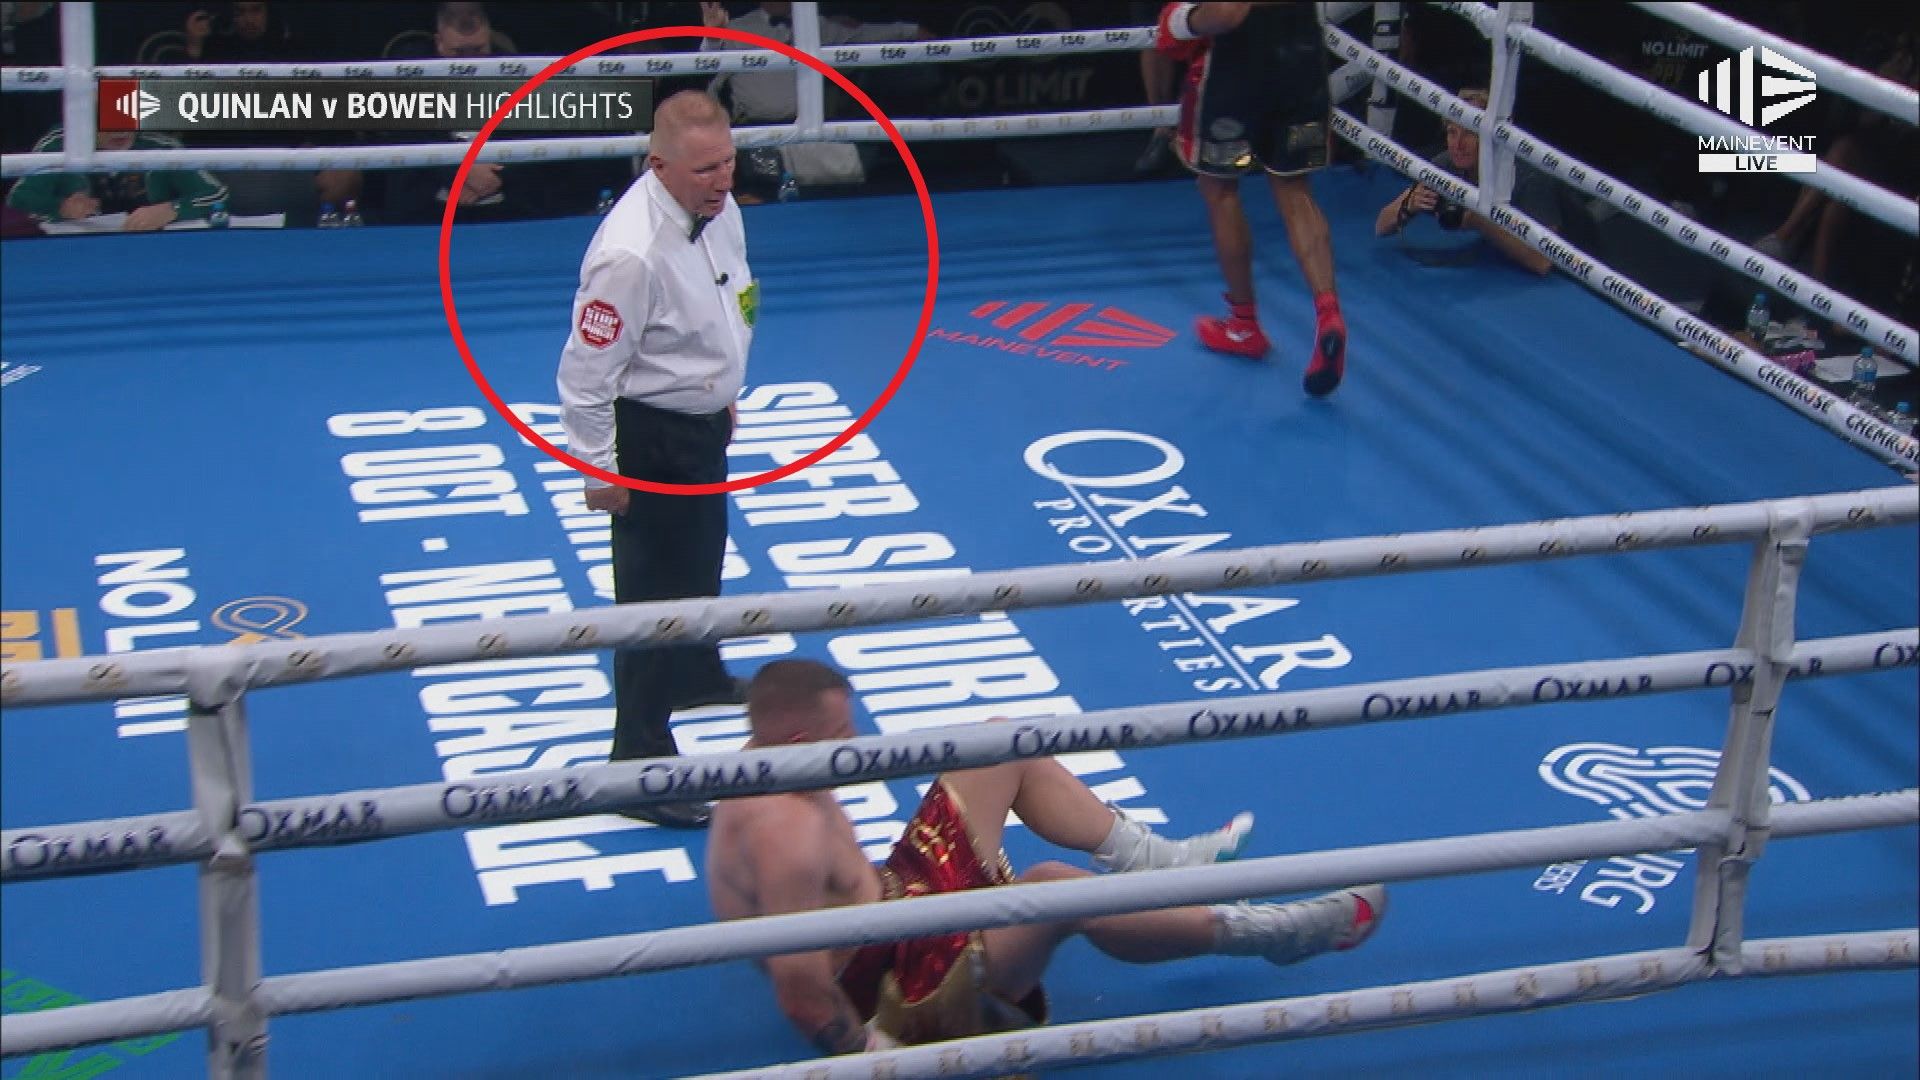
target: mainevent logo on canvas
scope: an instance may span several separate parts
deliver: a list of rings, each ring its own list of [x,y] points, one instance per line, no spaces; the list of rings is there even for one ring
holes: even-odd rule
[[[988,332],[940,327],[929,330],[930,338],[1112,372],[1128,362],[1081,350],[1089,349],[1156,349],[1172,341],[1175,331],[1109,305],[1095,312],[1093,303],[1053,304],[1039,301],[1018,302],[989,301],[969,311],[970,318],[987,323]],[[990,331],[1005,331],[1003,337]]]

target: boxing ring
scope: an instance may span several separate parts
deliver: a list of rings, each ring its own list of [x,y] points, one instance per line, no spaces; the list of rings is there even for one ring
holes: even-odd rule
[[[761,532],[809,524],[805,515],[820,506],[820,495],[742,492],[735,497],[738,566],[729,564],[729,596],[707,601],[610,607],[516,604],[506,568],[511,550],[484,549],[500,576],[448,583],[425,569],[381,574],[389,629],[301,636],[223,607],[238,636],[230,647],[139,649],[130,629],[118,639],[127,649],[78,655],[57,645],[54,658],[21,664],[11,652],[0,689],[6,707],[6,828],[0,833],[0,879],[10,900],[62,889],[50,904],[6,905],[9,988],[27,963],[49,963],[58,942],[43,940],[41,926],[69,926],[50,908],[87,902],[77,890],[160,878],[193,901],[161,906],[197,914],[199,985],[149,975],[120,980],[140,988],[89,1003],[59,1003],[44,996],[0,1025],[0,1049],[10,1058],[112,1043],[126,1059],[180,1072],[188,1054],[147,1057],[169,1033],[206,1029],[205,1069],[215,1075],[260,1075],[271,1059],[279,1070],[326,1072],[324,1061],[285,1060],[270,1049],[296,1018],[350,1007],[386,1008],[456,995],[459,1003],[502,997],[481,991],[514,990],[517,997],[593,980],[648,973],[638,988],[699,967],[795,950],[850,945],[986,926],[1288,893],[1379,880],[1414,887],[1398,895],[1380,939],[1349,958],[1313,964],[1289,989],[1191,1008],[1207,998],[1192,982],[1156,982],[1150,1006],[1114,1012],[1082,1002],[1085,1018],[1026,1032],[830,1061],[767,1064],[799,1055],[709,1043],[636,1066],[648,1076],[747,1068],[724,1075],[965,1076],[1257,1046],[1310,1036],[1373,1031],[1369,1038],[1436,1020],[1538,1012],[1554,1005],[1630,999],[1695,983],[1767,986],[1767,976],[1826,974],[1828,986],[1867,977],[1865,1027],[1851,1035],[1868,1043],[1873,1062],[1912,1062],[1913,826],[1920,821],[1920,792],[1913,787],[1913,669],[1920,655],[1913,615],[1913,524],[1920,518],[1916,487],[1870,458],[1910,470],[1917,458],[1912,438],[1691,320],[1684,312],[1529,221],[1506,201],[1517,156],[1762,281],[1798,303],[1876,335],[1889,353],[1914,361],[1913,330],[1663,207],[1502,120],[1512,99],[1514,67],[1524,51],[1705,134],[1730,122],[1638,87],[1527,26],[1526,5],[1448,5],[1496,40],[1492,107],[1484,113],[1422,82],[1335,25],[1364,5],[1334,5],[1326,44],[1345,60],[1336,87],[1386,89],[1492,137],[1482,141],[1483,175],[1494,179],[1477,190],[1427,170],[1376,125],[1391,124],[1387,97],[1376,97],[1366,125],[1341,116],[1336,130],[1351,143],[1408,175],[1446,187],[1555,259],[1574,281],[1661,332],[1623,353],[1649,355],[1637,371],[1677,362],[1669,343],[1689,340],[1714,368],[1688,365],[1681,392],[1726,395],[1726,426],[1691,450],[1692,471],[1684,481],[1616,451],[1623,475],[1650,475],[1660,480],[1649,492],[1573,481],[1571,496],[1516,479],[1507,502],[1462,497],[1466,513],[1505,514],[1534,502],[1519,524],[1455,521],[1403,493],[1399,510],[1332,493],[1382,482],[1322,460],[1320,479],[1308,478],[1241,499],[1215,493],[1199,507],[1200,460],[1229,475],[1251,461],[1207,444],[1169,419],[1186,451],[1140,422],[1139,389],[1087,389],[1114,372],[1058,354],[1054,364],[1025,370],[1040,408],[1072,414],[1075,430],[1022,438],[1011,454],[1026,486],[1015,485],[1071,557],[1036,558],[1012,544],[971,536],[972,559],[1018,568],[847,573],[880,566],[914,566],[914,558],[858,563],[835,536],[802,532],[786,544],[758,542]],[[1179,758],[1201,764],[1190,776],[1239,778],[1193,795],[1154,794],[1183,822],[1240,798],[1260,800],[1263,823],[1286,820],[1298,805],[1260,787],[1270,770],[1318,745],[1337,756],[1308,758],[1353,779],[1329,779],[1332,791],[1407,781],[1401,772],[1367,753],[1445,754],[1446,738],[1489,740],[1515,728],[1497,726],[1500,709],[1532,723],[1538,706],[1576,703],[1652,744],[1642,759],[1627,747],[1586,737],[1557,747],[1539,762],[1539,778],[1559,793],[1606,807],[1601,822],[1564,809],[1508,827],[1445,828],[1453,816],[1437,809],[1423,840],[1405,839],[1408,821],[1344,830],[1288,820],[1303,850],[1243,862],[894,902],[857,912],[843,910],[708,926],[698,923],[699,902],[633,889],[687,920],[658,930],[553,935],[539,944],[445,948],[416,959],[346,957],[287,969],[285,941],[264,948],[263,913],[284,860],[259,857],[293,849],[334,873],[358,851],[399,850],[419,859],[434,834],[469,829],[468,848],[504,851],[506,839],[478,843],[472,835],[514,836],[522,846],[564,834],[543,825],[685,799],[836,787],[881,799],[887,782],[1030,756],[1067,754],[1092,785],[1121,754],[1138,763]],[[853,678],[876,734],[843,743],[743,753],[738,715],[704,713],[677,720],[689,757],[623,765],[594,764],[578,753],[560,769],[507,753],[514,740],[462,736],[496,755],[490,766],[420,784],[383,759],[288,742],[273,704],[311,694],[329,710],[395,711],[397,698],[438,694],[434,731],[469,731],[456,719],[506,699],[514,672],[532,672],[515,690],[537,689],[548,703],[593,700],[577,676],[613,646],[722,641],[736,664],[822,640]],[[391,379],[397,391],[355,408],[351,394],[310,386],[332,441],[317,453],[265,449],[270,468],[338,467],[351,480],[352,511],[365,528],[400,516],[390,495],[412,483],[451,485],[468,512],[496,499],[505,520],[514,513],[494,473],[514,469],[540,482],[585,564],[589,527],[571,520],[561,502],[576,492],[553,464],[490,456],[479,445],[447,449],[406,445],[404,440],[466,438],[488,422],[467,405],[420,409],[418,400],[456,400],[425,376],[371,365],[344,365],[371,381]],[[1087,651],[1127,655],[1117,643],[1063,621],[1088,608],[1180,618],[1200,638],[1204,623],[1223,664],[1178,666],[1177,680],[1109,670],[1061,650],[1062,683],[1096,700],[1107,682],[1115,692],[1146,687],[1121,703],[1084,710],[1072,696],[998,701],[985,674],[972,697],[922,696],[909,712],[910,684],[885,672],[876,660],[892,640],[866,629],[933,622],[913,650],[990,663],[1015,621],[1035,641],[1088,642]],[[1372,659],[1357,669],[1380,677],[1352,680],[1339,656],[1419,649],[1412,634],[1303,636],[1283,646],[1235,645],[1223,635],[1238,622],[1333,596],[1390,624],[1410,595],[1463,604],[1463,597],[1534,589],[1508,604],[1488,603],[1489,623],[1511,629],[1522,610],[1611,611],[1619,627],[1555,626],[1555,644],[1524,643],[1525,663],[1488,662],[1499,648],[1464,646],[1400,663]],[[1384,980],[1358,969],[1404,924],[1430,929],[1418,884],[1526,871],[1536,899],[1582,885],[1588,913],[1655,912],[1627,934],[1610,927],[1573,935],[1600,945],[1590,955],[1558,949],[1559,924],[1474,964],[1482,950],[1437,944],[1435,957],[1383,962]],[[734,455],[742,474],[760,460],[791,460],[845,424],[823,371],[849,402],[878,384],[820,348],[803,360],[767,360],[743,404],[745,434]],[[162,791],[133,801],[167,806],[50,818],[62,801],[31,771],[70,753],[59,730],[98,719],[98,706],[111,702],[119,740],[142,739],[136,768],[165,770],[190,792],[190,809]],[[1781,878],[1766,869],[1785,865],[1806,873],[1799,849],[1890,838],[1874,848],[1861,880],[1893,891],[1870,909],[1885,919],[1814,907],[1797,893],[1786,906],[1754,906]],[[1030,257],[1046,274],[1105,289],[1120,277],[1095,252],[1070,251],[1051,260],[1018,246],[954,243],[945,285],[982,326],[1011,314],[994,305],[1006,289],[993,277],[993,259]],[[971,58],[1001,48],[1014,55],[1141,47],[1151,35],[1142,29],[834,48],[824,54],[837,67]],[[896,122],[909,140],[1145,128],[1169,119],[1168,110]],[[459,148],[385,149],[377,160],[333,151],[183,150],[165,156],[210,168],[337,164],[367,168],[456,161]],[[95,558],[111,603],[132,614],[170,607],[186,576],[167,569],[166,552]],[[90,127],[91,64],[86,5],[63,10],[69,54],[66,69],[31,83],[19,69],[5,72],[8,87],[63,85],[75,131]],[[801,69],[801,114],[794,126],[741,130],[741,144],[773,144],[795,138],[883,138],[877,124],[828,124],[819,115],[819,77]],[[1819,73],[1820,85],[1912,122],[1913,98],[1783,42],[1768,45]],[[1145,392],[1159,392],[1193,424],[1206,414],[1175,383],[1208,380],[1208,394],[1248,392],[1253,371],[1154,372],[1129,354]],[[1819,797],[1779,767],[1783,743],[1810,760],[1808,741],[1869,746],[1877,768],[1821,769]],[[1391,429],[1349,428],[1353,422],[1296,406],[1288,419],[1341,453],[1385,442],[1388,461],[1417,444],[1394,443]],[[1912,235],[1915,208],[1844,174],[1824,169],[1805,180]],[[930,397],[983,400],[987,409],[1021,415],[1021,404],[994,400],[993,385],[966,365],[941,362],[919,373]],[[70,325],[32,311],[46,296],[9,284],[10,359],[15,349],[54,339]],[[1300,540],[1250,545],[1234,542],[1205,518],[1269,511],[1276,495],[1301,504],[1258,528]],[[1568,312],[1591,300],[1570,287],[1487,298],[1489,317],[1516,319],[1546,303]],[[614,878],[641,868],[684,882],[661,851],[602,856],[601,879],[578,878],[588,894],[614,890]],[[522,892],[542,884],[538,866],[481,874],[487,910],[504,916]],[[954,223],[1005,224],[1032,210],[994,197],[954,198],[959,214],[943,211],[948,237]],[[1715,751],[1678,747],[1645,718],[1657,706],[1686,714],[1697,734],[1707,712]],[[797,278],[811,271],[773,234],[781,220],[753,217],[756,251],[768,250],[769,278]],[[1685,633],[1658,631],[1605,602],[1608,591],[1662,598]],[[1410,383],[1378,401],[1442,442],[1464,429],[1406,396]],[[473,269],[501,262],[539,233],[513,226],[496,243],[462,234]],[[552,432],[535,371],[502,374],[525,419]],[[821,465],[904,475],[863,435]],[[269,267],[297,251],[298,236],[177,238],[242,245]],[[718,991],[738,996],[732,1007],[773,1014],[771,996],[741,964]],[[948,415],[904,399],[895,428],[876,423],[874,436],[899,442]],[[311,249],[309,274],[368,262],[345,244],[383,242],[369,234]],[[52,419],[35,416],[7,389],[10,460]],[[552,140],[546,152],[630,155],[636,139]],[[1061,228],[1080,228],[1125,204],[1124,191],[1059,214]],[[1557,385],[1535,370],[1523,387],[1549,405],[1609,384]],[[1437,1055],[1429,1044],[1408,1058],[1432,1063],[1439,1071],[1480,1071],[1485,1064],[1456,1048]],[[1651,5],[1707,33],[1746,32],[1688,6]],[[1709,464],[1730,432],[1764,430],[1733,467]],[[550,280],[581,245],[556,241],[525,272]],[[1353,221],[1379,188],[1333,193],[1328,216]],[[1544,443],[1526,443],[1522,455],[1542,476],[1574,476]],[[1143,541],[1139,524],[1158,513],[1205,532]],[[876,246],[865,274],[903,274],[911,249]],[[1653,880],[1690,889],[1685,915],[1653,907]],[[688,66],[697,60],[735,70],[753,53],[687,54],[647,62]],[[1240,692],[1222,695],[1191,676],[1240,664]],[[1198,281],[1189,295],[1214,290],[1202,250],[1170,270]],[[812,229],[844,230],[852,211],[821,205],[798,212],[813,216]],[[564,1045],[543,1048],[581,1071],[635,1068],[631,1060],[566,1058]],[[944,490],[955,506],[991,505],[990,493],[955,479]],[[481,157],[506,162],[540,151],[529,142],[489,143]],[[250,391],[210,368],[213,402],[243,401]],[[330,886],[318,869],[300,879],[302,918]],[[40,495],[47,484],[9,468],[7,494],[23,500]],[[616,911],[607,919],[582,918],[553,902],[564,929],[652,916]],[[122,347],[109,326],[73,335],[82,350]],[[67,168],[141,160],[143,154],[91,155],[80,144]],[[480,541],[460,532],[426,538],[413,556]],[[10,555],[8,602],[52,606],[18,581]],[[921,470],[920,500],[937,487],[926,478],[956,451],[936,446]],[[1131,775],[1095,788],[1123,804],[1143,787]],[[516,307],[470,330],[477,341],[525,317]],[[522,288],[509,278],[468,277],[480,297]],[[871,307],[898,306],[912,284],[875,287]],[[362,719],[343,713],[332,720],[342,737],[372,738]],[[205,350],[235,347],[216,330],[180,331]],[[1126,252],[1153,270],[1147,252],[1166,247],[1166,235],[1149,235]],[[876,488],[875,502],[841,507],[849,519],[906,496]],[[377,295],[358,309],[386,333],[392,318]],[[103,289],[124,296],[132,272],[101,269]],[[274,790],[330,793],[261,797],[256,777],[272,764]],[[1710,492],[1712,504],[1684,509],[1656,497]],[[123,521],[104,523],[101,544],[132,545]],[[1313,452],[1265,428],[1247,428],[1293,455]],[[604,582],[589,566],[570,588],[592,596]],[[1376,47],[1391,46],[1391,5],[1381,5]],[[486,1056],[446,1058],[446,1068],[483,1072]],[[53,270],[92,253],[36,253]],[[82,241],[123,258],[136,250],[123,241]],[[858,832],[869,851],[884,850],[884,827]],[[394,251],[413,251],[425,238],[395,231]],[[926,564],[937,561],[930,531],[915,534]],[[588,732],[606,723],[566,712],[564,722]],[[39,372],[18,384],[27,391],[66,376]],[[1276,1059],[1216,1055],[1270,1072]],[[274,303],[240,296],[238,319]],[[7,174],[55,163],[9,157]],[[288,772],[288,759],[324,758],[324,767]],[[1761,396],[1729,389],[1720,371],[1763,391]],[[1342,388],[1340,400],[1371,401],[1361,383]],[[872,332],[880,341],[906,325],[897,315]],[[577,1035],[550,1000],[541,1016]],[[980,488],[1010,483],[980,464]],[[1749,552],[1737,565],[1687,560]],[[1083,455],[1090,446],[1116,459],[1098,467]],[[452,936],[486,939],[489,920]],[[1573,662],[1553,657],[1563,648],[1598,656]],[[186,749],[163,745],[164,732],[185,733]],[[1458,674],[1411,674],[1446,661]],[[1488,414],[1515,405],[1488,392]],[[207,463],[210,477],[252,475]],[[381,1039],[406,1040],[406,1027],[382,1028]],[[1288,1058],[1336,1069],[1339,1058]],[[100,403],[107,418],[139,407]],[[1808,733],[1795,722],[1818,720],[1828,733]],[[1593,864],[1633,869],[1595,877]],[[1210,620],[1209,597],[1231,600]],[[1353,273],[1357,287],[1373,280],[1364,266]],[[936,514],[941,532],[968,536]],[[1701,989],[1661,999],[1681,1005]],[[959,350],[958,332],[934,339]],[[979,724],[998,711],[1012,723]],[[374,65],[377,74],[397,74],[394,65]]]

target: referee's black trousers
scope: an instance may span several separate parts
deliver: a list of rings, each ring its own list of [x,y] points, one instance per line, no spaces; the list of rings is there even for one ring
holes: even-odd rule
[[[727,533],[727,494],[662,494],[631,489],[627,514],[612,517],[612,549],[617,603],[719,596]],[[615,654],[616,721],[610,761],[674,755],[677,749],[668,724],[673,709],[728,687],[731,682],[714,643],[620,650]],[[622,399],[616,401],[616,446],[619,472],[626,477],[673,484],[717,483],[726,480],[731,421],[728,411],[693,416]]]

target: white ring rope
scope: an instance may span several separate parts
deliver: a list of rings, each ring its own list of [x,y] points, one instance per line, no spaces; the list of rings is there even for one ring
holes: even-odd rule
[[[1911,968],[1920,931],[1902,930],[1755,940],[1744,944],[1745,970],[1737,974],[1711,967],[1697,953],[1683,948],[1657,950],[1366,989],[1051,1027],[859,1056],[702,1076],[693,1080],[871,1080],[876,1076],[962,1078],[990,1077],[1052,1065],[1077,1066],[1196,1051],[1212,1051],[1300,1038],[1385,1029],[1411,1024],[1527,1011],[1560,1005],[1628,999],[1705,980]]]
[[[1507,24],[1505,35],[1541,61],[1577,77],[1591,86],[1691,134],[1744,138],[1754,133],[1738,121],[1620,70],[1527,24]],[[1911,199],[1828,165],[1810,172],[1782,174],[1801,184],[1819,189],[1840,202],[1875,217],[1909,235],[1920,235],[1920,207]],[[1477,2],[1456,0],[1432,5],[1464,15],[1487,37],[1498,32],[1499,20],[1494,9]]]
[[[1590,698],[1687,685],[1744,686],[1750,675],[1764,679],[1912,663],[1920,652],[1920,628],[1793,644],[1790,624],[1767,633],[1770,620],[1744,627],[1739,640],[1759,642],[1755,647],[1663,658],[1606,661],[1561,669],[1519,669],[1518,688],[1475,681],[1493,673],[1468,674],[1369,687],[1247,699],[1230,711],[1213,702],[1194,713],[1191,705],[1132,712],[1141,732],[1131,737],[1116,713],[1010,726],[974,725],[949,737],[936,731],[861,740],[861,746],[920,745],[904,754],[859,751],[863,777],[930,773],[961,761],[959,743],[999,741],[1008,758],[1054,754],[1103,745],[1162,745],[1196,733],[1195,718],[1205,715],[1210,734],[1270,733],[1339,721],[1335,701],[1363,719],[1417,717],[1510,703]],[[773,926],[777,936],[754,945],[772,952],[815,947],[822,941],[858,942],[916,936],[991,919],[1013,922],[1177,903],[1183,898],[1260,895],[1328,885],[1540,863],[1579,854],[1563,845],[1571,839],[1600,845],[1615,854],[1642,850],[1723,845],[1730,847],[1749,828],[1746,817],[1712,805],[1705,811],[1646,820],[1407,843],[1166,872],[1161,876],[1051,883],[1045,893],[999,890],[930,898],[849,918],[845,909],[754,922],[756,930]],[[205,1023],[237,1032],[264,1046],[264,1018],[279,1012],[516,986],[724,958],[747,939],[742,924],[694,927],[596,942],[573,942],[511,952],[525,960],[503,968],[500,954],[413,961],[364,969],[257,979],[257,925],[247,924],[253,940],[222,938],[223,949],[254,957],[255,973],[222,999],[213,990],[183,991],[19,1018],[5,1026],[0,1051],[91,1042]],[[1805,541],[1817,531],[1907,523],[1920,517],[1920,492],[1904,488],[1777,501],[1734,507],[1619,515],[1526,526],[1312,545],[1326,550],[1345,543],[1355,548],[1349,559],[1311,559],[1282,569],[1309,579],[1421,565],[1405,554],[1436,535],[1453,551],[1437,565],[1479,564],[1483,555],[1529,541],[1528,559],[1554,558],[1606,537],[1612,551],[1753,538],[1758,524],[1769,561],[1798,544],[1803,559]],[[196,714],[188,732],[196,760],[195,795],[203,801],[197,825],[217,840],[219,853],[207,861],[251,877],[250,828],[273,842],[273,818],[239,802],[246,787],[242,728],[213,742],[204,725],[239,724],[238,698],[251,682],[238,655],[254,647],[178,650],[188,656],[187,689],[206,712]],[[1803,826],[1816,833],[1920,820],[1920,791],[1826,801],[1811,810],[1783,806],[1772,813],[1770,836],[1787,837]],[[773,789],[780,779],[763,757],[737,758],[734,773],[716,756],[603,766],[599,777],[666,767],[694,780],[704,795],[742,795]],[[583,814],[591,799],[564,786],[533,788],[536,773],[489,781],[499,806],[563,811],[555,817]],[[352,818],[354,836],[326,835],[354,796],[336,797],[316,817],[285,803],[288,840],[355,839],[366,818]],[[1756,578],[1749,588],[1749,618],[1790,611],[1797,575]],[[484,633],[459,659],[498,654],[506,635],[489,630],[517,620],[478,624]],[[826,758],[831,783],[850,778],[832,768],[833,755],[855,745],[788,747],[790,756]],[[1207,555],[1165,560],[1166,573],[1152,575],[1154,588],[1173,592],[1183,564],[1205,563]],[[5,683],[17,691],[33,691],[22,685],[61,661],[43,661],[7,672]],[[924,591],[910,608],[922,616],[950,612],[944,598]],[[1081,602],[1109,597],[1097,579],[1084,577],[1068,595]],[[121,854],[111,838],[96,849],[102,867]],[[34,842],[18,830],[6,835],[9,855]],[[444,801],[450,785],[421,785],[415,791]],[[663,960],[674,955],[661,942],[677,942],[692,951],[685,960]],[[772,627],[770,612],[750,621],[759,632]],[[1574,691],[1543,693],[1547,678]],[[1505,544],[1477,545],[1491,534],[1504,534]],[[1165,738],[1148,720],[1171,720]],[[1125,891],[1107,896],[1103,887],[1119,882]],[[993,594],[1002,602],[1019,597],[1002,589]],[[474,802],[483,796],[471,785],[464,796]],[[1243,565],[1225,581],[1253,573]],[[846,597],[883,589],[841,590]],[[1676,513],[1691,521],[1683,536]],[[147,834],[133,837],[136,846],[152,840]],[[1647,533],[1652,524],[1675,526]],[[1638,830],[1667,830],[1657,837]]]
[[[999,725],[966,724],[832,742],[637,762],[483,775],[469,779],[264,801],[241,806],[236,813],[239,836],[251,853],[333,845],[468,827],[567,818],[661,803],[799,791],[916,776],[1064,753],[1140,748],[1279,734],[1553,703],[1614,699],[1730,686],[1747,678],[1761,660],[1751,649],[1728,649],[1466,672],[1297,692],[1236,697],[1230,705],[1198,700],[1098,711]],[[214,853],[217,840],[194,811],[139,816],[0,831],[0,883],[195,862]],[[1791,653],[1792,678],[1862,673],[1920,664],[1920,626],[1798,642]]]
[[[1820,90],[1838,93],[1860,104],[1911,125],[1920,125],[1920,92],[1720,14],[1700,4],[1635,0],[1634,6],[1651,15],[1690,30],[1735,50],[1757,45],[1771,50],[1814,73]]]
[[[1818,317],[1835,319],[1872,338],[1879,347],[1913,364],[1920,361],[1920,333],[1891,317],[1882,314],[1779,261],[1663,205],[1660,200],[1637,190],[1503,119],[1493,125],[1492,135],[1500,145],[1531,165],[1587,193],[1602,198],[1681,244],[1755,280]],[[1325,38],[1330,50],[1371,72],[1377,72],[1386,84],[1448,121],[1455,122],[1483,136],[1487,134],[1487,112],[1447,92],[1334,27],[1326,27]],[[1409,155],[1418,172],[1410,171],[1402,161],[1390,162],[1401,171],[1432,184],[1428,175],[1451,176]]]
[[[823,47],[821,58],[837,68],[871,68],[1135,50],[1151,47],[1153,27],[1138,27]],[[562,56],[307,63],[252,63],[101,66],[92,73],[97,78],[293,79],[350,78],[528,78],[560,60]],[[770,49],[679,52],[656,54],[604,54],[573,64],[556,73],[556,77],[675,77],[800,68],[799,62]],[[65,67],[20,67],[0,72],[0,90],[43,91],[59,89],[66,83]]]
[[[1575,556],[1763,540],[1780,516],[1804,510],[1817,534],[1920,521],[1920,488],[1898,485],[1884,488],[1716,506],[1587,516],[1553,521],[1268,546],[1131,562],[1056,565],[974,574],[962,579],[622,605],[557,614],[523,615],[465,625],[449,624],[233,646],[158,650],[103,657],[51,659],[0,668],[0,704],[9,707],[188,692],[209,709],[251,689],[485,658],[551,655],[612,647],[705,642],[784,631],[797,632],[1184,592],[1203,592],[1474,566],[1535,562]]]
[[[907,139],[965,139],[1076,134],[1093,131],[1134,129],[1176,123],[1179,110],[1174,106],[1139,106],[1087,111],[1073,111],[980,117],[965,117],[892,121]],[[822,137],[844,141],[882,141],[888,137],[877,121],[833,121],[822,124]]]
[[[829,909],[494,951],[265,977],[252,994],[254,1005],[270,1016],[639,974],[816,949],[849,947],[978,929],[1322,890],[1366,881],[1396,882],[1542,866],[1561,862],[1696,848],[1726,834],[1730,821],[1725,811],[1699,810],[1646,818],[1495,832],[1268,857],[1226,863],[948,893],[865,905],[855,917],[849,909]],[[84,1014],[68,1007],[13,1018],[0,1040],[0,1054],[14,1055],[158,1033],[191,999],[187,990],[93,1004]],[[1783,805],[1775,808],[1771,836],[1781,839],[1920,823],[1920,788]]]
[[[1337,110],[1332,115],[1334,131],[1362,151],[1468,205],[1478,207],[1497,225],[1547,255],[1565,272],[1637,318],[1661,328],[1692,351],[1888,463],[1909,471],[1920,469],[1920,440],[1757,353],[1730,335],[1718,331],[1680,305],[1636,283],[1554,233],[1508,202],[1486,208],[1479,189],[1424,163],[1394,141]],[[1462,110],[1470,106],[1453,98]]]
[[[87,168],[100,171],[158,165],[179,168],[266,170],[344,168],[375,170],[457,164],[467,153],[468,144],[456,142],[349,148],[180,148],[95,152]],[[995,117],[891,119],[905,140],[927,141],[1076,134],[1100,130],[1130,130],[1172,124],[1178,113],[1174,106],[1141,106],[1089,111]],[[648,135],[629,135],[490,140],[477,155],[478,161],[512,163],[622,157],[645,151],[649,143]],[[890,138],[877,122],[833,121],[811,136],[792,124],[734,127],[732,133],[737,147],[758,147],[824,139],[877,142]],[[9,176],[66,167],[60,151],[7,155],[0,173]]]

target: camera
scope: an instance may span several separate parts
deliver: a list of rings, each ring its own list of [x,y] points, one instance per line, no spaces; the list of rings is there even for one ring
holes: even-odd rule
[[[1466,210],[1462,204],[1442,199],[1436,206],[1434,212],[1440,227],[1447,230],[1457,230],[1462,226]]]

